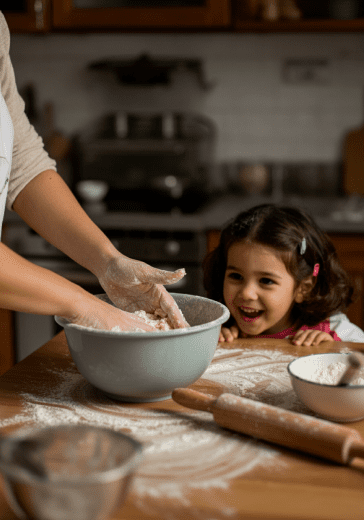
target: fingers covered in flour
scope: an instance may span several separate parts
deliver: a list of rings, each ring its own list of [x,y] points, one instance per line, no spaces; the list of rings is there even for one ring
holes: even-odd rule
[[[163,317],[168,316],[173,328],[180,328],[187,327],[188,325],[172,296],[171,296],[163,286],[175,283],[185,276],[185,269],[180,269],[174,272],[157,269],[143,262],[130,259],[120,254],[118,257],[112,259],[104,272],[100,275],[99,280],[101,285],[110,299],[118,308],[131,313],[142,310],[148,313],[159,315]]]
[[[183,315],[177,304],[173,298],[163,286],[160,286],[160,307],[162,310],[168,317],[174,329],[175,328],[183,328],[190,327]]]
[[[129,332],[142,331],[153,331],[156,329],[148,324],[142,319],[135,315],[124,311],[92,295],[88,298],[85,298],[80,307],[72,316],[65,316],[71,323],[94,329],[105,330],[113,330]]]

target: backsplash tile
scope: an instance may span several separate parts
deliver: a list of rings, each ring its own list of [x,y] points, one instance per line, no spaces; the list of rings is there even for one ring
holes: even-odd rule
[[[347,131],[363,123],[364,117],[363,101],[364,81],[364,35],[360,33],[340,34],[210,34],[115,34],[59,35],[12,35],[11,54],[19,88],[31,82],[36,86],[40,106],[49,101],[54,102],[57,127],[70,136],[106,113],[122,110],[162,111],[167,110],[202,112],[216,123],[218,135],[215,160],[272,161],[308,161],[331,162],[340,160],[342,140]],[[202,91],[191,73],[177,72],[170,87],[137,88],[121,86],[112,75],[87,70],[87,64],[98,59],[113,57],[136,57],[145,51],[156,57],[167,56],[201,58],[206,78],[216,84],[211,91]],[[282,81],[282,66],[286,58],[324,58],[330,60],[332,74],[328,85],[288,85]]]

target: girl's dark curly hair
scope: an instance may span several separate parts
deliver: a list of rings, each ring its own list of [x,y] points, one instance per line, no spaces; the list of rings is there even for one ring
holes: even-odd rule
[[[218,247],[207,255],[203,262],[204,278],[204,285],[208,297],[217,301],[223,302],[223,287],[227,261],[228,250],[236,242],[247,241],[274,249],[295,281],[297,287],[305,279],[312,275],[314,266],[318,263],[320,267],[316,282],[310,293],[302,303],[293,305],[292,314],[292,321],[298,329],[303,325],[314,326],[326,319],[336,312],[345,310],[353,301],[354,289],[349,277],[340,264],[335,248],[329,237],[321,230],[310,216],[297,208],[280,206],[272,204],[262,204],[239,214],[223,228]],[[304,237],[308,246],[304,253],[300,254],[301,245]]]

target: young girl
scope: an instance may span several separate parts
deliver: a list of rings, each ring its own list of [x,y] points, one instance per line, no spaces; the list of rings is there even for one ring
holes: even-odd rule
[[[343,312],[353,301],[353,288],[348,276],[339,263],[335,248],[326,234],[322,232],[310,216],[295,208],[264,204],[241,213],[223,229],[218,247],[207,255],[203,263],[205,288],[209,298],[225,303],[232,315],[221,331],[219,340],[229,342],[238,337],[290,338],[294,344],[310,346],[325,341],[341,341],[364,342],[364,332],[349,321]]]

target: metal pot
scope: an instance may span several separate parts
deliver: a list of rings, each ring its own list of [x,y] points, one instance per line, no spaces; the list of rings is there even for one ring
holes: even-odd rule
[[[163,176],[157,176],[151,180],[151,186],[155,189],[161,192],[166,195],[172,199],[176,200],[182,198],[185,189],[189,184],[189,180],[185,178],[173,175],[165,175]]]

